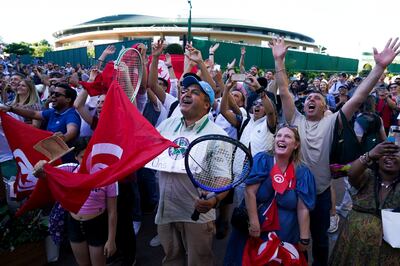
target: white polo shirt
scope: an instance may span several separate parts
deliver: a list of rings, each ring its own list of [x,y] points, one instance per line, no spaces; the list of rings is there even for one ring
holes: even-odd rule
[[[192,183],[187,174],[163,172],[159,171],[159,180],[160,196],[158,208],[155,220],[155,224],[165,224],[173,222],[188,222],[192,223],[196,221],[191,220],[191,216],[194,210],[195,199],[199,197],[199,193]],[[227,135],[226,132],[209,119],[207,114],[200,119],[193,126],[186,127],[182,117],[172,117],[163,121],[157,128],[160,134],[172,141],[180,137],[196,138],[204,135],[213,134]],[[197,223],[204,223],[215,220],[215,210],[213,209],[208,212],[200,215],[200,217]]]

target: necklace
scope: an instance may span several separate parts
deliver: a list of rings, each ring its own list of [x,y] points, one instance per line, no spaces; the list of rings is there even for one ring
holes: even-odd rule
[[[386,189],[390,188],[397,180],[393,180],[395,181],[390,182],[392,183],[386,184],[383,182],[381,182],[381,187],[384,187]]]

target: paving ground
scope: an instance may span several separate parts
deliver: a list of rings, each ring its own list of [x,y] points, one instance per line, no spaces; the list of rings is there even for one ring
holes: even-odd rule
[[[143,218],[142,226],[140,231],[137,237],[137,261],[136,265],[141,266],[147,265],[156,266],[161,265],[161,261],[163,257],[163,252],[161,247],[151,247],[149,244],[150,241],[156,233],[156,227],[153,222],[154,220],[154,215],[145,215]],[[72,252],[68,248],[64,247],[61,251],[59,261],[55,263],[51,263],[51,265],[64,266],[70,266],[77,265],[74,259]],[[216,255],[216,265],[222,265],[225,252],[225,248],[227,243],[227,238],[221,240],[215,240],[214,243],[213,248]],[[343,183],[342,179],[332,181],[333,185],[336,189],[337,201],[340,202],[343,195]],[[331,251],[333,247],[338,235],[337,231],[335,234],[330,234],[330,243]],[[341,225],[343,221],[343,217],[341,217]],[[113,264],[117,266],[117,263]]]

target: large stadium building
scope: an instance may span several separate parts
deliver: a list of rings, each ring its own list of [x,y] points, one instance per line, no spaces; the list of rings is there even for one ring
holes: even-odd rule
[[[104,17],[83,23],[70,28],[58,31],[53,34],[55,38],[55,46],[58,50],[63,49],[80,47],[95,44],[140,39],[152,39],[162,37],[173,42],[181,41],[188,30],[188,18],[167,18],[132,14],[130,15],[117,15]],[[293,49],[312,52],[320,52],[321,46],[318,46],[311,37],[298,33],[277,29],[269,28],[253,22],[232,19],[192,18],[191,27],[193,38],[214,41],[240,43],[262,46],[266,46],[268,41],[275,37],[281,36],[285,38],[286,43],[290,45]]]

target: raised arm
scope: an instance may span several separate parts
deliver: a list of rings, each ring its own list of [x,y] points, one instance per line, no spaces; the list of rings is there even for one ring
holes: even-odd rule
[[[275,62],[275,77],[279,91],[282,103],[282,108],[285,118],[287,122],[291,122],[294,115],[296,109],[293,98],[289,91],[288,80],[285,67],[285,56],[289,47],[289,46],[285,45],[284,39],[280,38],[276,39],[273,39],[272,43],[268,44],[272,51]]]
[[[219,47],[219,43],[217,43],[213,45],[209,48],[209,59],[212,65],[214,65],[215,61],[214,58],[215,52],[218,48]]]
[[[245,72],[245,61],[244,63],[245,57],[246,49],[245,47],[241,47],[241,54],[239,63],[240,73],[244,74]]]
[[[275,108],[272,102],[265,92],[266,88],[262,87],[259,83],[256,78],[251,75],[248,75],[246,79],[245,83],[249,85],[249,87],[259,95],[262,101],[263,106],[267,117],[267,124],[271,129],[275,129],[277,121],[277,117],[276,113]]]
[[[216,85],[213,79],[208,71],[206,64],[205,64],[200,51],[188,44],[187,47],[188,53],[185,54],[190,60],[195,62],[198,66],[201,71],[201,77],[203,81],[205,81],[210,84],[211,88],[212,87],[216,94],[217,94]]]
[[[137,48],[140,53],[142,60],[142,69],[143,69],[141,82],[138,93],[141,94],[142,94],[146,93],[147,89],[148,78],[147,63],[147,47],[145,44],[141,43],[140,43]]]
[[[164,103],[166,97],[166,93],[163,88],[158,85],[158,66],[159,58],[164,48],[164,40],[161,39],[152,45],[152,61],[150,65],[148,84],[149,87],[154,93],[161,102]]]
[[[357,89],[352,97],[346,103],[342,108],[342,110],[348,120],[350,120],[353,115],[358,109],[365,100],[377,82],[387,66],[389,65],[400,52],[400,42],[398,42],[398,38],[394,39],[395,40],[389,39],[384,48],[379,54],[376,48],[373,48],[374,57],[375,63],[374,67],[366,78],[362,82]]]
[[[170,79],[176,79],[176,77],[172,63],[171,55],[168,53],[166,53],[165,56],[165,63],[168,69],[169,75],[170,75]]]
[[[102,53],[98,59],[97,68],[100,69],[102,65],[105,61],[106,57],[115,53],[116,49],[114,45],[108,45],[104,51]]]
[[[226,84],[226,87],[224,84],[223,89],[224,89],[221,101],[220,110],[221,113],[228,122],[233,126],[239,129],[240,123],[241,122],[237,120],[234,112],[231,112],[231,110],[230,106],[235,104],[237,108],[239,108],[234,101],[230,93],[230,90],[234,84],[234,82],[230,82]]]
[[[87,100],[88,94],[87,90],[83,88],[83,89],[78,95],[74,102],[74,107],[82,118],[85,121],[90,125],[92,125],[93,119],[93,117],[85,105]],[[100,72],[96,69],[92,69],[90,73],[90,76],[88,82],[93,82],[98,74]]]

